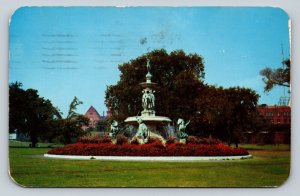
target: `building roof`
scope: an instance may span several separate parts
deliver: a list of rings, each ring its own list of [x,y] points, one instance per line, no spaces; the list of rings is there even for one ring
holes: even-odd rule
[[[265,108],[271,109],[274,108],[289,108],[290,110],[291,107],[287,105],[271,105],[271,106],[264,104],[260,105],[257,106],[258,109]]]
[[[101,117],[97,111],[92,105],[87,111],[85,114],[86,117],[90,119],[96,120],[100,120],[101,118]]]

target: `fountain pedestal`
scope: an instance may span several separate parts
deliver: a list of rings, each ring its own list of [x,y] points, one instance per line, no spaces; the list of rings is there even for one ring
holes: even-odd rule
[[[152,75],[150,73],[150,65],[148,60],[147,63],[147,68],[148,72],[146,75],[146,82],[140,83],[140,85],[144,88],[142,92],[143,92],[142,101],[142,106],[144,110],[141,112],[141,116],[134,116],[126,118],[124,122],[131,125],[136,126],[140,126],[141,122],[146,125],[147,129],[145,136],[148,138],[143,140],[146,144],[150,136],[151,137],[157,138],[160,140],[164,143],[167,136],[167,131],[166,127],[168,126],[171,121],[171,119],[167,117],[161,116],[156,116],[154,108],[155,108],[155,95],[154,97],[155,90],[153,90],[157,84],[158,83],[151,82]],[[138,133],[133,137],[141,137],[138,130]],[[138,143],[142,143],[144,142],[140,142]]]

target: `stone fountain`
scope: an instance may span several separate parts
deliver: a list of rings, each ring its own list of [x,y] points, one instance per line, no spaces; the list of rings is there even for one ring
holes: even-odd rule
[[[143,109],[140,116],[134,116],[126,118],[124,122],[134,127],[138,127],[133,139],[137,139],[138,143],[147,143],[149,138],[153,137],[158,139],[165,143],[165,140],[168,135],[167,127],[170,125],[171,119],[167,117],[163,116],[156,116],[155,109],[155,88],[158,84],[151,81],[152,76],[150,72],[150,63],[148,59],[147,63],[147,67],[146,82],[139,83],[143,87],[142,94],[143,92],[142,99],[142,105]]]

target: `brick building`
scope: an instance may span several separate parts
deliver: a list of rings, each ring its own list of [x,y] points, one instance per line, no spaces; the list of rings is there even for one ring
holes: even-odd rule
[[[259,106],[258,105],[257,109],[261,115],[271,123],[271,127],[269,131],[260,133],[260,138],[262,142],[263,139],[263,143],[273,143],[277,144],[284,143],[290,143],[291,123],[291,110],[290,106],[282,105],[284,106],[268,106],[264,104]]]
[[[257,109],[264,118],[268,120],[273,124],[279,124],[290,125],[291,123],[291,108],[288,106],[273,106],[261,105],[257,107]]]
[[[89,125],[82,128],[84,129],[87,130],[85,129],[91,128],[95,128],[96,125],[98,121],[99,121],[104,118],[104,116],[100,116],[96,109],[92,106],[87,110],[87,111],[84,116],[89,119]]]

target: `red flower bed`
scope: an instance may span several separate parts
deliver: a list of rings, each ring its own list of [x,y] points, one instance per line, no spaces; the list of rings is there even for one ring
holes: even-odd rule
[[[148,144],[141,145],[135,144],[130,144],[116,145],[109,143],[83,143],[79,142],[79,143],[67,145],[61,148],[54,148],[48,152],[48,154],[67,155],[75,155],[98,156],[231,156],[248,155],[247,150],[242,148],[232,148],[223,144],[213,144],[209,145],[199,144],[185,144],[174,143],[164,146],[160,142],[155,142]]]

